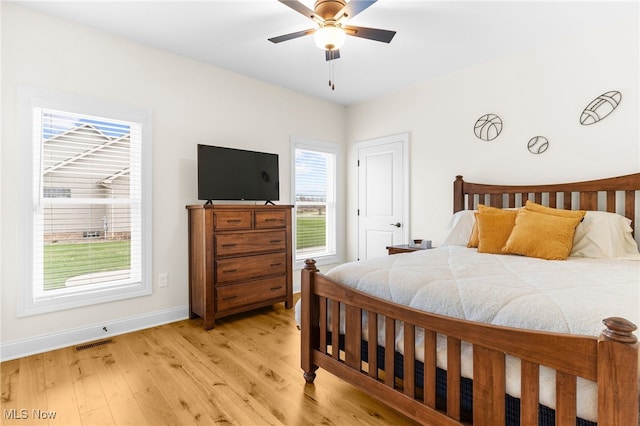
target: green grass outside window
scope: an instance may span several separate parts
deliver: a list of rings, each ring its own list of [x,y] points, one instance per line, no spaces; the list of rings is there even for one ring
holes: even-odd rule
[[[298,216],[296,220],[296,248],[300,249],[312,247],[321,247],[326,246],[326,216]]]
[[[130,252],[130,241],[117,241],[44,244],[44,289],[48,290],[65,287],[66,280],[73,277],[92,273],[131,269]]]

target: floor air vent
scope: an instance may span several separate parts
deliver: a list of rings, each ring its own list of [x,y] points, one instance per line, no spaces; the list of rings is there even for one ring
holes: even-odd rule
[[[113,343],[113,339],[105,339],[103,340],[97,341],[81,345],[75,347],[75,351],[80,351],[95,347]]]

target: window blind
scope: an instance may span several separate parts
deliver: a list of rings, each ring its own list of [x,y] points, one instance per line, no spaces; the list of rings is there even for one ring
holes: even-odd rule
[[[142,191],[141,168],[141,125],[137,123],[43,108],[33,108],[34,164],[34,227],[33,262],[34,294],[35,298],[48,298],[87,289],[129,285],[141,281],[141,211]]]
[[[336,154],[331,152],[325,152],[314,150],[296,148],[295,153],[295,198],[296,220],[296,260],[301,260],[306,258],[332,255],[336,255]]]

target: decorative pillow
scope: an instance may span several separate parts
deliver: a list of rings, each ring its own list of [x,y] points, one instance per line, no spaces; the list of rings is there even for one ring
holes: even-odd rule
[[[550,260],[565,260],[569,255],[572,248],[575,231],[583,217],[565,217],[535,212],[528,209],[522,209],[518,211],[513,229],[502,250],[503,252]]]
[[[570,257],[609,258],[639,259],[640,255],[637,244],[632,235],[631,220],[623,216],[613,213],[597,211],[587,211],[583,221],[577,228],[575,233],[573,247]]]
[[[475,213],[478,232],[478,253],[487,253],[502,254],[502,248],[512,232],[517,214],[517,210],[512,210],[492,209],[494,210]]]
[[[477,221],[473,224],[473,228],[467,245],[468,248],[478,247],[479,243],[479,238]],[[487,214],[496,213],[501,213],[506,210],[498,208],[482,205],[484,204],[478,204],[478,213],[489,213]]]
[[[553,208],[544,206],[531,201],[527,200],[524,208],[527,210],[539,213],[563,217],[574,218],[579,217],[581,220],[585,215],[586,211],[582,210],[566,210]]]
[[[476,210],[462,210],[454,214],[448,226],[449,232],[441,246],[450,246],[454,245],[461,246],[466,246],[468,242],[475,223],[475,215]]]

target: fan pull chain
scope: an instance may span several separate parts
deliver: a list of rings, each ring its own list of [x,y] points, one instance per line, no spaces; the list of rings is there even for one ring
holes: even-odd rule
[[[331,90],[335,90],[335,83],[334,85],[335,80],[334,75],[334,66],[333,61],[329,61],[330,63],[330,71],[329,88],[330,86]]]

